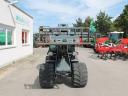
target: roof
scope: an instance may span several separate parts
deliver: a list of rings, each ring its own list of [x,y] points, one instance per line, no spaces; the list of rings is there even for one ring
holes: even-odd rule
[[[113,31],[115,32],[109,32],[112,33],[125,33],[123,32]]]
[[[33,17],[26,12],[20,8],[13,4],[12,6],[16,8],[28,16],[33,19]],[[5,1],[9,3],[11,3],[7,0],[3,0]]]
[[[13,6],[22,12],[28,16],[33,19],[33,17],[26,12],[15,5],[11,5]]]

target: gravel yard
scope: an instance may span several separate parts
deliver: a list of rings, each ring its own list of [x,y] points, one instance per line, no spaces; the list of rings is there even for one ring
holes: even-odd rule
[[[53,89],[41,89],[39,85],[38,76],[38,71],[40,64],[44,63],[45,57],[48,49],[46,48],[37,48],[39,49],[34,49],[34,54],[22,60],[16,62],[15,64],[11,65],[10,66],[0,70],[0,96],[128,96],[128,90],[127,92],[128,86],[128,59],[127,61],[117,60],[116,61],[110,60],[104,60],[97,58],[97,56],[98,55],[94,54],[93,50],[84,48],[76,48],[79,53],[78,57],[80,61],[86,63],[88,70],[88,83],[86,87],[82,88],[72,88],[69,86],[65,84],[57,84],[55,88]]]

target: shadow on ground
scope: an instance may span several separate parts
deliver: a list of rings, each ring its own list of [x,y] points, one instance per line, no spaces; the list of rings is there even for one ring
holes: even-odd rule
[[[65,76],[61,77],[57,77],[57,79],[55,81],[55,87],[52,89],[59,89],[59,85],[62,84],[63,84],[71,88],[72,88],[71,83],[71,78],[67,77],[63,77]],[[35,80],[33,84],[24,84],[25,89],[41,89],[39,82],[39,75]],[[42,64],[38,64],[36,68],[37,68],[38,71],[39,69]]]
[[[40,85],[39,84],[39,78],[37,77],[34,82],[33,84],[24,84],[25,89],[41,89]]]
[[[55,83],[55,87],[52,89],[59,89],[59,85],[62,84],[64,84],[69,87],[72,88],[71,83],[71,79],[70,78],[62,77],[61,79],[57,79]],[[34,82],[33,84],[24,84],[25,89],[42,89],[40,86],[39,81],[39,77],[37,77]]]

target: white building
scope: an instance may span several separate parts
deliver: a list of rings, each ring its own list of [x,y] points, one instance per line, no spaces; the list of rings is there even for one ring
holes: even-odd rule
[[[10,63],[25,57],[32,54],[33,52],[33,18],[25,12],[20,9],[19,8],[15,6],[10,4],[8,1],[4,0],[0,0],[0,67],[6,66],[7,64],[11,64]]]

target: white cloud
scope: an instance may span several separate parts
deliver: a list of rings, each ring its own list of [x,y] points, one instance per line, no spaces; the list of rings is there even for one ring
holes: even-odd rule
[[[108,8],[113,6],[123,1],[124,0],[110,0],[112,1],[108,0],[82,0],[82,2],[84,2],[87,6],[91,8],[102,9]]]
[[[41,14],[45,15],[46,16],[48,15],[53,16],[51,15],[58,17],[60,21],[58,22],[70,22],[74,20],[75,18],[79,17],[86,18],[86,16],[91,16],[95,18],[96,14],[101,10],[107,10],[117,4],[121,3],[124,0],[110,0],[112,1],[108,0],[67,0],[69,1],[65,0],[27,0],[26,4],[28,4],[29,8],[32,9],[36,10]],[[50,17],[53,18],[55,17]]]
[[[75,13],[76,9],[74,9],[74,7],[66,5],[67,4],[56,3],[54,2],[50,3],[50,1],[46,0],[38,0],[38,3],[37,0],[33,0],[32,2],[29,2],[29,6],[32,10],[33,9],[44,11],[51,12],[60,13],[73,14],[74,11]]]

